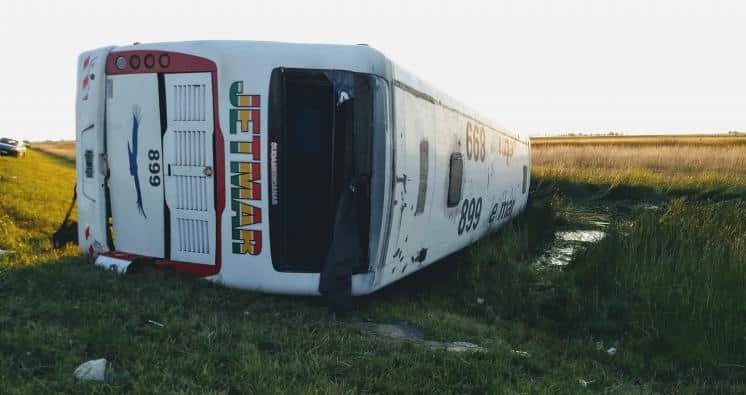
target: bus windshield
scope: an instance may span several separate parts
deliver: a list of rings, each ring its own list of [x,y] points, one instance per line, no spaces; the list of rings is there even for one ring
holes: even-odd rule
[[[380,207],[371,208],[371,182],[374,171],[374,153],[372,149],[375,138],[384,138],[385,112],[376,107],[384,106],[385,84],[380,78],[371,75],[351,72],[292,69],[278,69],[273,74],[270,90],[269,126],[270,140],[270,233],[273,264],[278,271],[319,272],[322,268],[332,241],[339,202],[344,191],[348,188],[355,189],[354,216],[356,236],[354,246],[356,259],[352,269],[359,272],[368,270],[371,227],[371,212],[380,213]],[[381,226],[376,220],[376,230]]]

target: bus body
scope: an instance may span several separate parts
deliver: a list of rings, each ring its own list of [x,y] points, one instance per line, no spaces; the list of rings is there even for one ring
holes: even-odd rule
[[[193,274],[232,287],[287,294],[319,294],[325,276],[347,277],[351,295],[368,294],[465,247],[509,221],[525,207],[528,195],[530,142],[476,114],[403,69],[372,48],[362,45],[324,45],[223,41],[152,44],[102,48],[86,52],[79,57],[76,104],[78,221],[79,245],[99,265],[123,271],[132,263],[139,260]]]

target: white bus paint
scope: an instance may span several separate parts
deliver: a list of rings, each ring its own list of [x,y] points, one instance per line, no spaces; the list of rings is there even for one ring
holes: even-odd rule
[[[103,48],[83,53],[79,59],[77,101],[76,105],[79,238],[81,251],[96,256],[100,265],[143,258],[200,275],[227,286],[275,293],[315,295],[319,293],[319,262],[300,262],[306,270],[285,269],[272,261],[273,235],[271,209],[289,201],[282,188],[287,179],[277,179],[291,167],[285,165],[284,146],[271,139],[269,119],[275,105],[271,91],[273,71],[282,73],[284,107],[294,91],[284,85],[296,73],[300,84],[312,75],[336,95],[333,122],[339,122],[345,104],[360,102],[370,99],[370,109],[351,108],[353,113],[372,117],[371,130],[381,130],[370,137],[369,218],[367,260],[351,274],[352,295],[368,294],[467,246],[507,222],[525,207],[528,194],[530,144],[528,138],[512,133],[472,111],[400,67],[372,47],[355,45],[322,45],[232,41],[167,43]],[[132,147],[132,119],[137,107],[141,118],[136,159],[145,218],[139,210],[128,154]],[[171,72],[157,64],[164,53],[173,61],[181,54],[194,56],[216,66],[213,71],[195,66]],[[463,172],[460,200],[448,206],[451,163],[455,153],[462,156]],[[301,226],[305,215],[321,206],[284,208]],[[306,247],[303,239],[284,227],[284,239]],[[285,114],[282,131],[301,118],[300,114]],[[129,73],[132,53],[140,55],[138,72]],[[153,53],[156,66],[146,71],[145,55]],[[113,226],[113,244],[107,240],[108,214]],[[333,157],[332,184],[342,163]],[[119,56],[126,62],[124,71],[114,72]],[[299,251],[277,251],[278,256],[288,256]],[[331,130],[332,140],[341,132]],[[330,192],[335,200],[341,192]]]

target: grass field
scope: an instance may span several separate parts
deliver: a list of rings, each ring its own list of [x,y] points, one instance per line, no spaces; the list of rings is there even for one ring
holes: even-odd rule
[[[688,184],[677,179],[673,143],[659,146],[663,159],[658,178],[618,178],[613,175],[634,165],[641,174],[653,171],[632,158],[621,156],[598,176],[586,177],[590,164],[559,174],[551,173],[551,150],[568,144],[535,144],[532,201],[528,210],[505,228],[468,249],[371,296],[359,299],[352,318],[335,320],[318,299],[276,296],[226,289],[168,272],[154,271],[118,276],[99,270],[78,255],[74,248],[52,251],[48,237],[61,220],[73,187],[73,170],[70,161],[32,150],[24,161],[0,157],[0,249],[15,252],[0,255],[0,393],[107,393],[111,392],[254,393],[656,393],[741,393],[746,391],[746,287],[746,207],[736,181],[743,167],[720,167],[726,174],[717,190],[698,179],[706,176],[693,165]],[[398,342],[359,333],[355,320],[406,321],[421,328],[427,341],[468,341],[482,346],[484,352],[460,353],[431,349],[415,341]],[[609,218],[605,238],[582,249],[566,267],[537,264],[537,259],[557,241],[558,230],[582,228],[598,212]],[[103,357],[111,361],[106,383],[86,383],[74,379],[71,372],[83,361]],[[627,144],[609,143],[593,150],[599,162]],[[553,161],[572,163],[564,154]],[[614,357],[606,353],[609,346],[618,349]],[[731,150],[730,144],[720,144],[718,150]]]

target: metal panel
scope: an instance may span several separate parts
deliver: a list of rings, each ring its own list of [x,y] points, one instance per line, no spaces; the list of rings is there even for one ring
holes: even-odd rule
[[[205,264],[214,264],[216,246],[215,227],[215,191],[213,175],[213,120],[211,75],[207,73],[191,73],[187,74],[168,74],[164,77],[167,108],[167,129],[163,138],[164,144],[164,159],[168,170],[165,179],[165,191],[166,203],[170,211],[170,251],[172,260]]]

